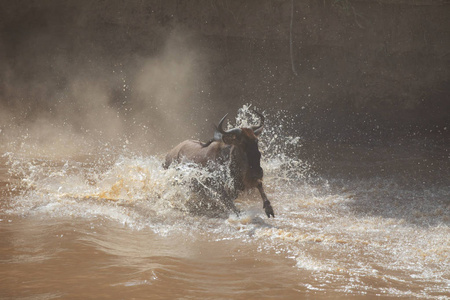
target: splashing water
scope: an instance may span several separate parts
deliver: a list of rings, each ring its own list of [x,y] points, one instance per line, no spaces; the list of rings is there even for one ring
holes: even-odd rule
[[[449,255],[450,243],[448,187],[433,187],[421,192],[405,189],[392,183],[391,179],[381,178],[347,181],[337,178],[332,181],[319,179],[311,164],[301,159],[303,138],[288,134],[289,115],[284,111],[273,115],[264,112],[267,118],[264,134],[259,138],[268,196],[276,212],[276,219],[266,219],[260,205],[259,195],[255,191],[243,192],[235,202],[244,213],[239,218],[232,214],[219,218],[193,213],[192,207],[205,210],[205,205],[199,205],[197,196],[192,190],[192,183],[218,177],[218,173],[210,173],[187,164],[163,170],[161,156],[138,156],[128,151],[104,158],[100,155],[79,159],[23,158],[9,152],[3,156],[8,162],[10,176],[8,203],[2,210],[2,215],[30,217],[94,220],[106,220],[123,225],[128,235],[149,229],[160,237],[188,235],[194,240],[206,239],[210,243],[240,243],[262,255],[288,258],[302,274],[302,278],[294,278],[292,284],[297,290],[350,295],[382,295],[444,299],[448,297],[450,282],[450,266]],[[235,126],[247,126],[259,123],[256,116],[247,104],[239,110]],[[146,280],[134,280],[122,285],[147,285]],[[159,277],[152,268],[152,277]],[[208,203],[213,206],[221,203]]]
[[[168,208],[176,208],[185,212],[189,210],[187,206],[192,204],[196,195],[192,191],[192,182],[199,184],[206,181],[215,179],[214,184],[232,185],[223,175],[226,171],[218,165],[211,169],[217,169],[213,172],[200,169],[194,165],[186,164],[181,164],[174,168],[163,170],[160,157],[155,156],[145,157],[140,157],[136,155],[118,155],[112,164],[102,157],[90,157],[86,161],[66,160],[57,161],[42,158],[36,159],[18,158],[12,153],[7,153],[3,156],[8,159],[10,167],[10,175],[21,179],[12,187],[23,191],[19,198],[26,197],[31,201],[21,201],[20,206],[37,207],[42,199],[54,209],[54,202],[61,203],[68,199],[72,204],[74,199],[87,200],[95,200],[123,205],[144,202],[152,203],[156,212],[164,211]],[[266,133],[260,142],[264,160],[263,167],[266,171],[266,176],[271,184],[294,182],[305,178],[310,170],[310,166],[298,158],[297,150],[301,147],[299,137],[283,136],[283,124],[272,125],[266,126]],[[248,104],[238,111],[236,126],[248,126],[258,120]],[[212,197],[216,192],[214,188],[204,186]],[[115,157],[108,152],[108,158]],[[222,205],[216,198],[217,205]]]
[[[301,159],[302,138],[299,136],[293,136],[287,133],[293,131],[292,128],[286,128],[288,123],[293,123],[293,118],[287,111],[277,111],[274,115],[270,115],[265,122],[263,134],[259,142],[259,147],[263,157],[263,168],[271,179],[270,181],[279,184],[285,184],[289,182],[294,182],[313,176],[313,173],[311,164]],[[236,119],[236,127],[247,127],[258,124],[259,118],[255,112],[251,109],[251,105],[244,105],[238,112]]]

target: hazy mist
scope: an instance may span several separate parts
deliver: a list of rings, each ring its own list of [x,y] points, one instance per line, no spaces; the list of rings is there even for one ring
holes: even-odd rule
[[[3,151],[16,151],[30,144],[35,145],[34,152],[67,154],[94,151],[98,145],[125,146],[146,153],[163,152],[181,140],[187,138],[209,139],[213,125],[226,113],[235,114],[237,109],[248,103],[258,106],[268,114],[283,109],[294,118],[296,132],[312,140],[325,140],[350,143],[379,143],[384,140],[424,138],[445,144],[449,133],[449,58],[450,39],[444,28],[449,28],[449,5],[439,1],[432,1],[426,6],[385,1],[377,4],[366,1],[353,2],[317,1],[294,2],[293,13],[290,1],[276,1],[222,2],[218,3],[166,1],[131,2],[113,1],[0,1],[0,139]],[[297,75],[292,72],[292,64],[296,65]],[[289,52],[291,42],[294,53]]]

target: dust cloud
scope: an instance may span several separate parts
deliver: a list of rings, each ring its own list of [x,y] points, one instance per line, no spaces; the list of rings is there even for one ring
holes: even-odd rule
[[[0,94],[0,137],[2,152],[12,151],[26,155],[60,156],[89,154],[104,148],[121,147],[146,153],[164,150],[183,137],[192,137],[199,131],[198,124],[204,126],[207,97],[197,97],[198,93],[207,93],[200,88],[207,84],[202,72],[205,68],[203,55],[194,42],[195,36],[186,30],[172,28],[159,43],[160,47],[150,52],[115,53],[107,48],[108,37],[96,44],[90,26],[79,24],[84,21],[81,14],[69,13],[73,22],[63,22],[52,15],[46,15],[26,21],[22,32],[18,31],[14,36],[3,35],[6,47],[0,59],[2,86]],[[17,9],[16,21],[30,17]],[[53,25],[65,25],[65,31],[59,32]],[[43,5],[33,8],[40,12],[49,10]],[[203,121],[195,119],[201,109]],[[41,24],[32,30],[35,23]],[[124,45],[115,45],[124,49]]]
[[[292,115],[294,131],[310,141],[364,145],[381,145],[419,143],[445,148],[449,139],[449,87],[448,51],[450,43],[445,28],[449,28],[448,7],[438,0],[422,5],[400,1],[383,1],[375,4],[371,1],[293,1],[271,1],[225,2],[205,4],[201,1],[180,2],[175,0],[136,2],[110,1],[106,3],[94,1],[31,1],[0,2],[0,150],[46,155],[90,153],[111,147],[123,147],[148,154],[164,152],[179,141],[188,138],[210,139],[214,124],[226,113],[235,114],[245,103],[261,107],[269,117],[286,110]],[[292,71],[292,63],[296,63],[297,77]]]
[[[133,115],[136,122],[151,127],[151,131],[158,141],[165,140],[167,136],[179,138],[192,136],[201,129],[204,124],[193,119],[193,116],[201,117],[208,105],[207,100],[196,96],[204,91],[195,89],[203,82],[207,82],[204,73],[201,54],[188,42],[190,34],[182,31],[174,31],[170,35],[160,53],[153,57],[142,60],[142,67],[129,87],[136,92],[138,96],[133,103],[133,109],[139,109]],[[203,121],[207,115],[203,114]]]

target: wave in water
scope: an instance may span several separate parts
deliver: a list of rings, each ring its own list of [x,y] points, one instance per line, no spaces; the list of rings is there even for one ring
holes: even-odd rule
[[[433,187],[420,191],[402,187],[391,178],[382,177],[358,179],[322,178],[314,172],[314,166],[301,159],[302,137],[286,135],[289,118],[282,114],[270,118],[277,121],[267,124],[267,131],[261,138],[261,148],[267,193],[275,209],[276,219],[266,219],[257,190],[241,194],[236,203],[243,213],[238,217],[233,214],[217,217],[192,212],[192,206],[198,205],[195,193],[189,189],[189,181],[215,175],[185,164],[166,170],[162,168],[162,156],[139,156],[126,151],[108,156],[94,155],[78,159],[26,158],[10,153],[6,155],[12,180],[9,186],[10,202],[3,212],[7,215],[36,216],[44,218],[72,218],[90,220],[106,220],[121,224],[133,233],[150,229],[159,237],[185,235],[206,237],[210,242],[237,241],[256,247],[258,252],[276,255],[292,260],[298,269],[307,271],[310,277],[306,280],[299,279],[298,284],[311,291],[332,291],[344,293],[446,298],[450,282],[450,243],[448,187]],[[246,105],[239,113],[236,122],[237,126],[251,124],[257,119]],[[142,284],[136,281],[127,284]]]

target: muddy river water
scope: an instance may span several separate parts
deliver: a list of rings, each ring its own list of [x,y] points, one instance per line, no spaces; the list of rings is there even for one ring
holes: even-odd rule
[[[293,137],[278,137],[277,145],[287,145],[273,150],[268,134],[261,138],[266,189],[277,218],[266,218],[257,190],[244,193],[235,201],[243,214],[214,216],[191,212],[188,205],[195,198],[185,183],[186,178],[202,175],[187,166],[165,170],[161,167],[164,155],[139,155],[129,151],[105,149],[104,153],[72,157],[34,155],[32,151],[2,153],[0,168],[1,197],[0,202],[0,299],[87,299],[92,298],[137,299],[256,299],[264,297],[278,299],[343,299],[376,296],[409,298],[450,299],[450,191],[447,149],[425,147],[420,144],[412,147],[349,147],[328,149],[322,144],[322,152],[331,154],[332,159],[322,160],[320,154],[308,160],[283,151],[295,144],[301,141]]]

